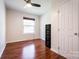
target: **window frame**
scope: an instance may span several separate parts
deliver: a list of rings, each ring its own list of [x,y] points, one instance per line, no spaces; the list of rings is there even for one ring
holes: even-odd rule
[[[23,34],[35,34],[35,19],[34,18],[24,17],[23,18]],[[34,27],[34,28],[33,32],[28,32],[30,33],[26,32],[25,33],[24,27],[29,27],[27,26],[33,27]],[[24,20],[30,20],[34,21],[34,25],[29,25],[31,24],[27,25],[24,25]]]

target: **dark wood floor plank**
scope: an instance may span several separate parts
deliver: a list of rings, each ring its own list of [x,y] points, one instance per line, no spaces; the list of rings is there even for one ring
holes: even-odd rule
[[[49,48],[45,47],[44,41],[43,41],[39,39],[35,39],[35,40],[26,41],[20,42],[11,43],[7,44],[7,45],[3,54],[1,58],[2,59],[67,59],[65,58],[50,50]]]

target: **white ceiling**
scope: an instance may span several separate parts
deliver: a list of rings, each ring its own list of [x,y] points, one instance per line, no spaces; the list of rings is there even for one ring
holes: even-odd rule
[[[36,3],[41,4],[41,5],[40,9],[39,7],[30,7],[24,8],[24,7],[26,4],[24,0],[5,0],[6,5],[8,8],[15,9],[21,11],[26,12],[37,15],[41,15],[47,12],[50,7],[51,7],[51,0],[32,0],[32,2]]]
[[[5,1],[7,8],[15,9],[16,10],[29,13],[37,15],[41,15],[45,13],[49,10],[50,10],[53,4],[53,9],[55,7],[57,2],[60,2],[64,0],[32,0],[33,3],[36,3],[41,4],[41,7],[30,7],[24,8],[24,7],[26,4],[24,0],[5,0]]]

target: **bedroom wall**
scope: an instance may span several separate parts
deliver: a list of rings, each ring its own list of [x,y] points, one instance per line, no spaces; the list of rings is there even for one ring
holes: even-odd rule
[[[49,11],[47,14],[46,12],[46,14],[41,16],[40,21],[40,35],[41,39],[45,40],[45,25],[47,24],[51,24],[51,17],[50,19],[51,16]]]
[[[39,32],[39,22],[40,24],[39,16],[29,14],[21,12],[11,9],[7,9],[7,25],[6,23],[7,27],[7,43],[15,42],[20,41],[28,40],[38,38],[40,37]],[[35,33],[33,34],[23,34],[23,16],[34,18],[35,18]]]
[[[0,0],[0,58],[4,50],[6,44],[5,43],[6,36],[5,35],[5,17],[6,19],[5,14],[5,9],[4,0]]]
[[[78,0],[62,0],[62,2],[58,2],[59,4],[57,4],[58,6],[55,8],[53,6],[52,10],[50,12],[48,12],[44,15],[41,17],[41,20],[40,23],[41,25],[40,26],[42,27],[40,29],[41,29],[42,34],[40,34],[42,39],[43,38],[45,40],[45,24],[47,24],[50,23],[52,26],[51,26],[52,28],[51,28],[51,50],[54,51],[66,57],[66,58],[68,58],[68,59],[79,59],[78,55],[79,55],[79,47],[78,46],[79,43],[76,43],[79,42],[79,40],[78,41],[74,39],[73,41],[75,44],[70,43],[71,41],[69,41],[67,42],[67,40],[70,40],[70,39],[67,39],[67,40],[63,39],[63,41],[61,41],[61,39],[59,40],[60,37],[61,37],[61,34],[59,33],[61,29],[60,29],[61,27],[60,27],[62,24],[61,24],[61,19],[63,19],[63,22],[62,23],[66,22],[66,20],[70,20],[70,21],[73,21],[74,20],[74,22],[76,21],[76,19],[78,19],[79,17],[78,16],[79,14],[78,13],[79,13],[79,11],[78,10],[79,8],[78,7],[79,7],[79,1]],[[67,46],[68,48],[67,48],[68,49],[73,47],[73,50],[71,48],[70,51],[68,51],[68,53],[61,54],[60,49],[61,49],[61,46],[63,45],[63,47],[65,47],[64,43],[62,45],[60,45],[61,43],[59,43],[60,41],[62,42],[64,41],[66,43],[66,45],[68,45],[69,44],[69,46]],[[64,24],[62,28],[66,26],[68,27],[70,26],[68,24],[69,22],[65,23],[65,25]],[[79,29],[75,29],[78,26],[77,24],[79,23],[76,23],[77,26],[74,26],[74,29],[71,29],[71,30],[74,30],[74,31]],[[70,52],[70,51],[78,50],[78,51],[75,52]],[[61,17],[60,15],[61,15],[61,13],[63,13],[62,18]],[[69,2],[74,2],[71,4]],[[62,35],[63,38],[65,35]],[[72,47],[70,45],[74,45]],[[60,11],[60,10],[63,10],[63,11]],[[67,18],[67,15],[69,18]],[[66,49],[61,50],[62,51]],[[74,11],[72,12],[72,10]],[[64,13],[66,13],[65,15]],[[73,17],[71,15],[73,15]],[[75,25],[75,23],[73,23]],[[72,31],[71,33],[73,33]],[[74,47],[76,47],[75,49]],[[53,4],[56,5],[56,4]],[[72,8],[74,8],[72,9]],[[69,12],[69,11],[71,11]],[[72,13],[74,13],[72,14]],[[72,20],[72,19],[74,19]],[[69,38],[67,37],[67,38]],[[63,6],[63,7],[62,6]],[[73,7],[72,6],[73,6]],[[71,12],[72,12],[72,13]],[[72,25],[72,24],[71,24]],[[61,32],[62,33],[62,32]],[[79,39],[79,38],[78,38]],[[75,40],[75,41],[74,41]],[[77,45],[76,45],[77,44]]]

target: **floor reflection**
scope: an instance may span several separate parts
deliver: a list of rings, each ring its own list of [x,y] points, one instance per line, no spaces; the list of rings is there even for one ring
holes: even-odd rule
[[[31,44],[23,48],[23,54],[22,58],[25,59],[35,59],[35,48],[34,44]]]

